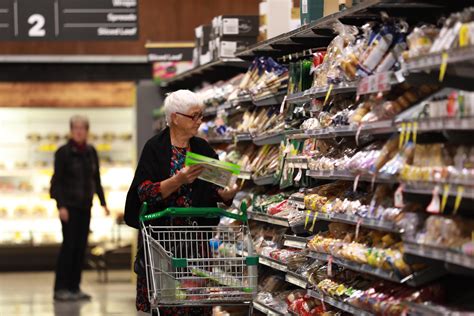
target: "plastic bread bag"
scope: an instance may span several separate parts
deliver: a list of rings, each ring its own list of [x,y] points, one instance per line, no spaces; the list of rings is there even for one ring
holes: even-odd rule
[[[364,77],[371,74],[382,60],[390,48],[395,38],[396,34],[395,28],[391,25],[385,25],[375,37],[371,41],[367,49],[364,53],[360,61],[357,73],[359,77]]]
[[[384,58],[377,67],[375,71],[377,73],[390,71],[395,67],[398,69],[402,60],[402,54],[407,48],[406,38],[406,34],[402,33],[398,33],[394,41],[394,44],[390,51],[386,54]]]
[[[342,58],[340,66],[344,73],[346,80],[349,81],[355,80],[357,76],[357,67],[364,51],[365,51],[369,42],[370,35],[375,26],[373,23],[368,23],[361,27],[362,33],[356,36],[355,41],[350,44],[343,50],[342,54]]]
[[[439,34],[439,30],[436,26],[432,25],[424,25],[420,27],[415,27],[411,33],[407,37],[408,51],[404,54],[404,58],[407,59],[414,58],[429,53],[435,39]]]
[[[343,53],[346,47],[353,44],[355,41],[358,31],[357,27],[353,26],[345,25],[339,22],[336,22],[333,27],[334,31],[338,34],[328,47],[326,59],[325,59],[329,64],[327,76],[327,84],[338,84],[344,80],[344,76],[341,70],[340,65],[342,64],[344,56]]]

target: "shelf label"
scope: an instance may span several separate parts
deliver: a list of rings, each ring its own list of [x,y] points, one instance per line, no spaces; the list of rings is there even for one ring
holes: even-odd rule
[[[460,29],[459,34],[459,45],[460,47],[464,47],[468,46],[469,42],[469,25],[465,23],[464,23]]]
[[[358,86],[357,95],[361,95],[374,93],[388,91],[391,87],[390,82],[391,72],[381,72],[361,79],[361,80]]]
[[[360,218],[357,222],[356,226],[355,235],[355,240],[357,240],[359,236],[360,228],[362,222],[362,218]]]
[[[447,68],[449,56],[447,52],[443,52],[441,57],[442,57],[439,74],[439,82],[443,82]]]
[[[328,260],[327,273],[329,277],[332,277],[332,268],[333,258],[330,254],[330,256],[328,256]]]
[[[327,103],[327,100],[328,102],[330,96],[333,89],[333,84],[330,84],[328,89],[327,92],[323,105],[324,107]]]
[[[443,187],[443,193],[441,205],[441,213],[444,213],[447,202],[448,196],[449,196],[450,186],[449,184],[444,184]]]
[[[357,191],[358,183],[360,178],[360,174],[358,174],[355,178],[353,186],[353,191],[355,192]]]
[[[403,146],[404,139],[405,135],[406,127],[406,123],[402,122],[404,123],[401,123],[401,129],[399,137],[399,148],[400,150]]]
[[[287,100],[287,96],[286,94],[281,104],[280,109],[280,113],[281,115],[284,111],[285,105]]]
[[[307,213],[305,220],[305,223],[304,228],[307,229],[307,227],[311,213],[311,210],[308,210]]]
[[[411,134],[412,128],[412,123],[410,122],[409,121],[406,125],[406,132],[405,137],[404,144],[407,144],[409,142]]]
[[[417,134],[419,123],[417,122],[413,122],[413,142],[416,146],[417,140]]]
[[[460,206],[464,192],[464,190],[465,190],[463,186],[458,186],[457,188],[457,192],[454,207],[453,214],[456,215]]]
[[[315,212],[313,216],[312,227],[311,225],[310,232],[313,232],[315,225],[318,215],[318,212]]]

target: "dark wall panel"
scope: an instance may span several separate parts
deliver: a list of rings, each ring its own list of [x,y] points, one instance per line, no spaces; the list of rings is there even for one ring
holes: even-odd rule
[[[173,41],[194,40],[194,28],[200,24],[209,23],[214,16],[225,14],[257,14],[259,0],[245,0],[241,1],[233,0],[139,0],[140,34],[138,41],[116,41],[100,42],[94,41],[56,42],[52,41],[8,42],[1,42],[0,49],[0,54],[96,54],[119,55],[145,55],[145,50],[144,46],[147,41]]]

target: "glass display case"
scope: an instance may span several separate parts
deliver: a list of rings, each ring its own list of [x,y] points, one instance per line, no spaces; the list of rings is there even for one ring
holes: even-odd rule
[[[50,199],[49,194],[50,181],[53,173],[54,153],[59,147],[67,142],[69,131],[69,118],[76,114],[86,115],[90,121],[90,143],[94,145],[98,152],[101,164],[101,178],[111,215],[107,218],[96,196],[92,210],[91,232],[89,240],[92,243],[115,241],[119,239],[129,242],[136,233],[124,225],[120,225],[127,191],[133,177],[133,169],[135,153],[134,138],[134,117],[135,113],[133,108],[113,108],[101,109],[97,108],[77,109],[49,108],[1,108],[0,113],[0,245],[29,244],[34,246],[57,244],[62,240],[60,223],[57,212],[55,201]]]

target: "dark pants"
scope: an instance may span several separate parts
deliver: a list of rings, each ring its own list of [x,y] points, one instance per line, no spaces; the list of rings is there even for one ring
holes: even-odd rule
[[[69,214],[69,218],[68,222],[62,222],[63,241],[57,262],[56,268],[55,291],[62,290],[77,291],[80,289],[80,285],[82,270],[87,243],[91,213],[90,208],[78,208],[68,207]]]

